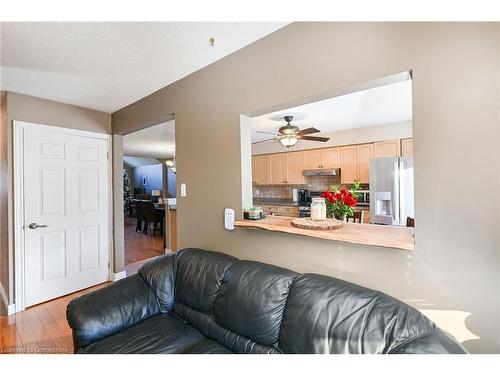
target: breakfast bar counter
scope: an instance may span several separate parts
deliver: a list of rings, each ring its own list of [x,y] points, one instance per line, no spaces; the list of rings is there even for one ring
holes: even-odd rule
[[[261,220],[239,220],[235,221],[235,226],[245,228],[255,228],[265,230],[306,236],[329,240],[346,242],[355,244],[377,246],[405,250],[409,251],[414,250],[414,228],[367,224],[343,223],[342,227],[338,229],[328,230],[319,230],[303,229],[293,226],[291,222],[293,218],[287,217],[269,216]]]

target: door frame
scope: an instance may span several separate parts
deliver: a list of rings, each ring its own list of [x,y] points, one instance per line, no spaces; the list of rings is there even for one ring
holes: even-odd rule
[[[113,280],[113,265],[114,261],[113,246],[113,225],[111,212],[113,212],[112,189],[112,156],[110,151],[112,143],[110,134],[87,131],[15,120],[13,123],[13,165],[14,169],[13,177],[14,213],[14,298],[15,313],[25,310],[25,283],[24,272],[25,260],[24,237],[23,227],[24,223],[24,146],[23,130],[28,129],[54,131],[71,135],[81,136],[98,139],[106,140],[107,144],[107,161],[106,165],[108,182],[107,187],[108,203],[106,208],[108,240],[108,279]]]

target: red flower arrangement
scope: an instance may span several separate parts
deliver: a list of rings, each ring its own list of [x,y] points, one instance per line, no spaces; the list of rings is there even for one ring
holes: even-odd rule
[[[330,189],[321,194],[321,197],[325,198],[325,202],[327,207],[327,217],[334,218],[341,220],[344,220],[347,215],[352,216],[353,214],[353,208],[357,203],[358,191],[360,187],[359,181],[355,181],[353,188],[349,190],[345,189],[340,189],[338,185],[331,185]]]

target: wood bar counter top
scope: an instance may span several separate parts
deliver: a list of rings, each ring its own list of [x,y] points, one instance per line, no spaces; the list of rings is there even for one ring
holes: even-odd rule
[[[252,220],[236,220],[234,225],[238,227],[255,228],[271,231],[300,235],[335,241],[339,241],[357,244],[385,247],[411,251],[414,250],[414,228],[367,224],[344,223],[342,227],[338,229],[328,230],[313,230],[303,229],[295,227],[291,224],[292,218],[288,217],[268,216],[265,219],[256,221]]]

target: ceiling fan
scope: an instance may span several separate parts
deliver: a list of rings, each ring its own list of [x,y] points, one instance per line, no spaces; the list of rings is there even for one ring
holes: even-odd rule
[[[284,116],[284,120],[288,123],[278,129],[278,134],[274,133],[261,131],[257,131],[257,133],[268,134],[272,134],[276,136],[270,139],[253,142],[251,143],[254,144],[262,143],[277,140],[285,147],[289,148],[295,145],[299,140],[303,140],[323,142],[326,142],[330,139],[326,137],[310,136],[307,135],[310,134],[317,133],[321,131],[313,127],[308,128],[301,130],[295,125],[291,125],[291,121],[293,120],[293,116]]]

